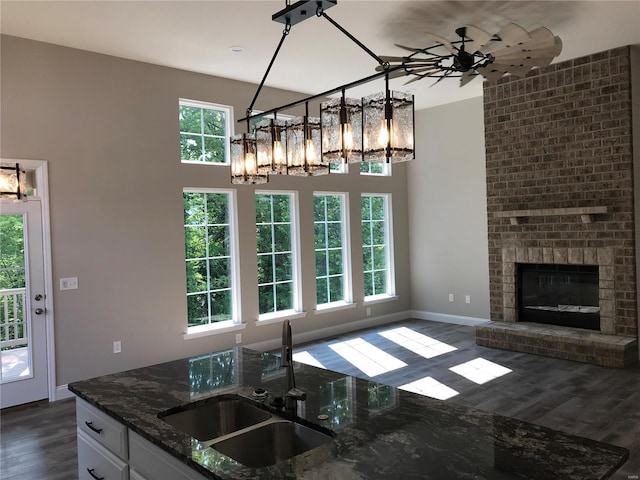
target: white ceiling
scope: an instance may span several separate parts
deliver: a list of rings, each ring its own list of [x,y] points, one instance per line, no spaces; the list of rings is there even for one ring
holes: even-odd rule
[[[0,33],[7,34],[202,73],[259,83],[282,35],[283,25],[271,20],[271,15],[285,7],[285,0],[242,1],[156,1],[152,0],[132,1],[24,1],[0,0]],[[612,1],[541,1],[525,0],[503,1],[403,1],[339,0],[338,5],[327,10],[327,14],[378,55],[403,55],[394,42],[423,48],[434,44],[425,37],[423,32],[432,32],[456,41],[455,28],[469,23],[495,33],[507,22],[512,21],[530,30],[544,25],[563,40],[563,50],[556,62],[624,45],[640,44],[640,0]],[[319,93],[372,74],[377,62],[324,19],[312,18],[292,27],[268,78],[266,85],[312,94]],[[419,109],[482,95],[481,82],[478,78],[460,89],[457,79],[446,79],[431,88],[433,80],[427,79],[402,87],[405,79],[392,81],[392,89],[412,89]],[[349,91],[348,95],[356,97],[382,90],[381,80]],[[243,53],[232,53],[228,48],[235,45],[246,47]]]

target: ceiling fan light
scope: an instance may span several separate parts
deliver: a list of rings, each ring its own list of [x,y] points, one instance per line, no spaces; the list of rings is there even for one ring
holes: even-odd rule
[[[266,173],[258,172],[258,162],[256,144],[256,137],[252,134],[239,134],[231,137],[230,142],[230,146],[231,180],[233,184],[262,184],[268,182],[268,177]]]

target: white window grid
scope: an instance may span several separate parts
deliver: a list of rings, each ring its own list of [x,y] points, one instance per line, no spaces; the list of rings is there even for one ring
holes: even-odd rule
[[[204,115],[201,115],[201,126],[200,133],[188,132],[184,132],[180,129],[180,136],[185,135],[191,137],[195,140],[199,141],[202,152],[206,152],[205,139],[210,138],[223,139],[224,149],[224,162],[219,162],[207,161],[203,158],[197,160],[181,159],[182,163],[217,165],[230,165],[229,141],[234,132],[233,127],[233,107],[224,105],[194,100],[180,99],[179,106],[193,107],[203,110],[212,110],[225,112],[225,135],[208,134],[204,133]]]
[[[193,261],[205,261],[207,276],[206,282],[209,287],[211,282],[210,260],[229,260],[229,281],[225,287],[221,288],[208,288],[201,291],[187,292],[187,297],[198,295],[207,295],[207,309],[208,319],[207,324],[214,324],[218,326],[228,324],[238,324],[240,316],[240,304],[238,283],[239,283],[238,267],[237,222],[235,190],[215,189],[189,189],[185,188],[183,193],[193,193],[205,195],[205,222],[201,224],[193,224],[184,225],[186,235],[187,228],[203,228],[207,230],[205,237],[205,256],[189,258],[185,258],[186,263]],[[207,215],[207,194],[221,194],[227,196],[227,223],[209,223]],[[210,244],[208,232],[208,227],[222,227],[227,229],[229,243],[228,254],[210,256]],[[229,320],[212,321],[211,294],[229,292],[230,294],[231,311]],[[202,325],[188,326],[188,330],[193,328],[200,329]]]
[[[363,236],[362,240],[363,256],[363,266],[367,264],[367,256],[370,260],[371,268],[363,268],[365,283],[365,301],[380,296],[391,296],[395,295],[394,261],[393,253],[392,237],[391,194],[362,194],[362,202],[368,202],[368,206],[369,216],[365,219],[363,207],[362,214],[362,226]],[[374,198],[382,199],[383,203],[383,219],[373,219],[372,214],[373,210],[372,205]],[[382,225],[384,243],[374,242],[374,225]],[[376,268],[375,259],[375,248],[383,248],[383,253],[384,266]],[[385,273],[385,281],[381,290],[376,289],[376,273]],[[367,274],[370,274],[370,280],[371,294],[367,295]]]
[[[358,166],[360,175],[375,176],[391,176],[391,164],[384,162],[361,162]]]
[[[351,281],[350,268],[350,260],[348,247],[347,211],[347,197],[345,193],[325,192],[314,192],[314,200],[320,197],[323,201],[323,216],[321,220],[314,218],[314,227],[320,224],[324,225],[324,237],[321,242],[321,247],[315,247],[316,259],[320,252],[324,252],[325,256],[324,263],[325,275],[318,275],[316,271],[316,285],[323,281],[327,290],[328,301],[325,303],[318,303],[318,305],[327,305],[338,302],[351,303],[351,291],[350,287]],[[340,202],[340,220],[328,220],[327,200],[331,197],[338,198]],[[342,268],[339,273],[329,273],[330,252],[340,252]],[[340,246],[329,247],[329,225],[339,225],[340,229]],[[342,278],[342,288],[341,297],[335,299],[331,297],[331,293],[330,282],[332,278]]]
[[[266,282],[258,283],[258,288],[271,286],[273,297],[273,309],[268,312],[259,312],[259,319],[265,319],[282,312],[300,311],[300,302],[301,294],[299,282],[300,275],[299,271],[298,250],[299,240],[297,225],[297,198],[295,193],[279,191],[275,192],[265,191],[256,192],[256,199],[260,196],[266,196],[271,197],[270,222],[260,222],[256,221],[256,227],[267,226],[271,226],[271,246],[270,251],[264,252],[257,252],[258,262],[260,262],[260,257],[271,256],[271,282]],[[274,219],[273,197],[288,197],[289,207],[289,222],[275,222]],[[291,280],[277,280],[276,255],[291,255]],[[291,304],[292,308],[286,309],[278,309],[278,300],[277,285],[291,284]],[[277,248],[275,237],[276,226],[289,225],[289,237],[290,241],[288,249]]]

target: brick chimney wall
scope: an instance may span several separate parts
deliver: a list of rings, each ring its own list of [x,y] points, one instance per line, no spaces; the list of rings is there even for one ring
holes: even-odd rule
[[[595,259],[598,251],[612,252],[612,258],[601,299],[610,296],[613,320],[608,333],[637,337],[635,223],[634,214],[631,76],[630,47],[622,47],[533,70],[523,80],[508,75],[494,84],[484,83],[484,97],[491,320],[516,322],[517,318],[505,318],[505,296],[503,256],[508,249],[526,257],[542,257],[543,252],[565,263],[571,258],[580,258],[579,263],[590,263],[585,259],[590,251]],[[516,224],[495,214],[502,211],[596,207],[607,206],[607,213],[596,216],[594,223],[583,223],[580,215],[529,216]]]

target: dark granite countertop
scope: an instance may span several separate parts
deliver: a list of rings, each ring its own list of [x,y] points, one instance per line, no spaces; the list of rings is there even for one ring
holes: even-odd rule
[[[284,396],[286,384],[285,369],[279,368],[279,357],[242,348],[236,348],[72,383],[69,390],[160,447],[208,478],[217,479],[328,479],[345,480],[398,478],[407,479],[518,479],[571,480],[606,479],[626,461],[629,452],[623,448],[566,434],[543,427],[406,392],[396,388],[314,367],[296,363],[297,386],[307,392],[308,397],[298,410],[299,418],[335,431],[335,439],[326,446],[266,468],[246,467],[174,428],[157,417],[160,412],[217,395],[232,393],[250,397],[254,388],[263,387],[274,396]],[[328,415],[328,420],[318,420],[318,415]]]

